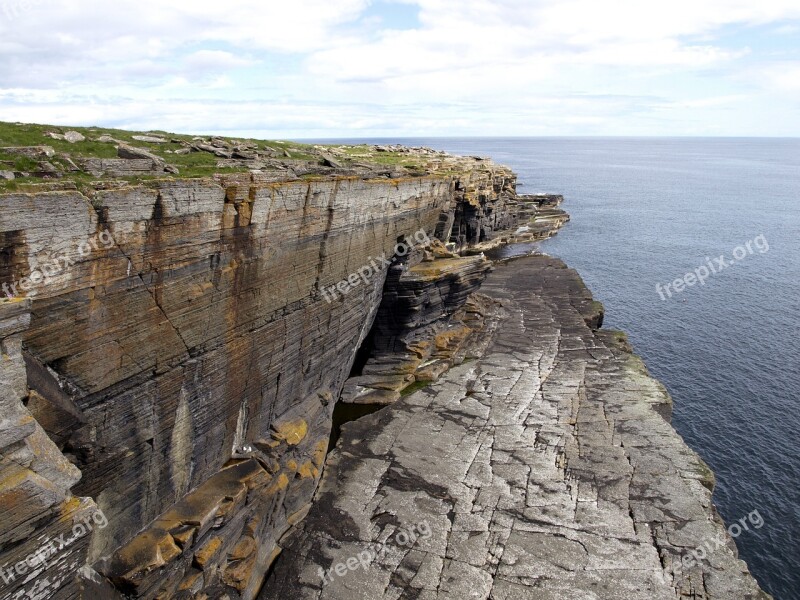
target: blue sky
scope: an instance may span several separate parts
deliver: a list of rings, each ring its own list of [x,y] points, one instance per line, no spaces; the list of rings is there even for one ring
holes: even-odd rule
[[[685,135],[800,136],[800,2],[793,0],[557,0],[295,0],[290,3],[252,1],[160,0],[0,0],[0,120],[195,132],[275,138],[556,135]]]

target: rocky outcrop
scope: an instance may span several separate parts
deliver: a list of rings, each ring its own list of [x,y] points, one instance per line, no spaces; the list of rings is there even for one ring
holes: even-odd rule
[[[365,364],[355,364],[354,376],[347,380],[341,402],[359,404],[388,404],[400,398],[402,393],[419,382],[434,380],[451,365],[469,336],[482,328],[481,310],[474,301],[467,309],[465,305],[472,294],[477,291],[491,268],[491,263],[483,257],[460,258],[443,250],[438,258],[426,249],[427,260],[413,260],[390,267],[386,282],[383,297],[374,325],[361,350],[366,360]]]
[[[94,519],[98,509],[90,499],[73,497],[71,490],[81,478],[81,472],[66,459],[25,406],[29,399],[25,362],[22,351],[23,336],[30,323],[30,300],[0,300],[0,464],[0,506],[3,512],[2,530],[0,534],[0,598],[62,598],[77,597],[79,586],[75,574],[85,564],[91,533],[102,520]]]
[[[474,160],[484,168],[477,169],[470,175],[459,180],[456,189],[457,206],[454,212],[443,216],[436,236],[452,242],[454,249],[460,251],[473,247],[481,243],[495,239],[498,232],[516,228],[519,221],[516,197],[516,176],[507,169],[494,167],[493,163],[479,159]],[[491,176],[485,177],[487,166]]]
[[[711,502],[712,474],[670,427],[671,400],[663,387],[649,376],[642,362],[620,343],[618,333],[592,330],[597,308],[577,274],[555,259],[538,256],[500,266],[485,282],[482,292],[502,305],[485,350],[477,360],[453,368],[441,380],[377,413],[345,426],[337,450],[330,455],[318,499],[308,516],[284,542],[284,553],[260,596],[264,600],[291,598],[310,600],[413,598],[419,600],[452,599],[603,598],[652,599],[697,598],[728,600],[767,598],[747,571]],[[683,559],[701,545],[706,555],[701,561]]]

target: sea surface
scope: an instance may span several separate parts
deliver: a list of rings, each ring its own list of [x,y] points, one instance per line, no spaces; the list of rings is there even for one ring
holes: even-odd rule
[[[703,457],[717,475],[715,503],[728,525],[751,515],[764,526],[743,531],[735,543],[763,588],[780,600],[800,600],[800,139],[673,138],[622,138],[438,139],[343,140],[422,145],[461,154],[487,156],[513,168],[520,175],[520,193],[564,193],[572,222],[556,237],[540,245],[542,251],[559,257],[578,271],[607,310],[606,327],[624,330],[654,375],[666,385],[675,401],[673,424],[689,445]],[[676,291],[674,280],[684,278],[683,291]]]

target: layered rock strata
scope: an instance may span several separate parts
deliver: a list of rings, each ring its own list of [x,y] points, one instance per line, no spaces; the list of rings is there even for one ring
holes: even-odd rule
[[[2,404],[0,493],[7,518],[0,529],[0,567],[4,566],[0,598],[184,598],[241,600],[256,597],[270,566],[285,546],[284,533],[304,522],[297,535],[317,535],[321,518],[335,521],[328,543],[353,537],[353,523],[347,513],[325,512],[336,499],[331,490],[345,453],[329,460],[330,477],[310,520],[304,520],[320,482],[338,398],[375,403],[375,395],[397,397],[433,380],[448,390],[465,382],[490,342],[508,352],[509,369],[497,362],[495,385],[524,366],[545,373],[552,351],[539,364],[528,363],[525,336],[503,337],[498,327],[537,318],[523,297],[505,298],[490,275],[491,297],[474,294],[489,273],[489,263],[479,255],[461,259],[452,251],[547,235],[566,220],[556,197],[516,198],[514,173],[485,159],[453,157],[426,149],[318,147],[304,157],[258,145],[199,139],[177,150],[154,150],[165,141],[133,136],[149,151],[108,138],[122,150],[97,172],[103,181],[68,180],[80,168],[65,153],[52,157],[45,146],[28,150],[41,164],[54,159],[63,180],[48,184],[14,183],[18,191],[0,195],[0,279],[5,294],[33,300],[0,302]],[[413,436],[408,439],[439,471],[405,468],[394,487],[415,495],[414,506],[427,511],[449,489],[453,462],[437,460],[446,446],[426,446]],[[177,161],[183,151],[209,153],[247,172],[210,179],[169,179],[135,184],[114,178],[169,170],[166,152]],[[569,329],[555,364],[589,373],[589,366],[568,361],[582,350],[600,354],[605,339]],[[602,311],[578,291],[570,297],[551,295],[551,328],[561,327],[556,304],[571,306],[590,327],[599,327]],[[279,565],[277,586],[264,591],[294,598],[309,586],[288,590],[287,565],[306,552],[289,542],[290,553]],[[505,478],[504,464],[516,465],[509,444],[498,446],[481,470]],[[397,245],[420,235],[445,241],[400,257]],[[432,418],[447,433],[472,409]],[[574,446],[564,441],[557,468],[568,458],[579,465]],[[512,475],[496,484],[515,498],[519,493]],[[392,508],[380,514],[376,524],[401,524]],[[476,420],[462,439],[468,452],[470,435],[488,427]],[[340,499],[349,506],[359,502],[368,486]],[[398,437],[385,461],[408,450]],[[570,493],[586,502],[576,478],[570,474]],[[500,525],[486,526],[493,539],[501,539],[506,516]],[[392,586],[403,589],[406,571],[393,573]],[[490,507],[498,490],[486,483],[485,504]],[[662,505],[647,489],[640,506]],[[669,427],[659,432],[670,445],[678,439]],[[670,545],[685,534],[663,529]],[[407,500],[382,487],[388,502]],[[461,529],[469,539],[480,537],[478,529]],[[442,560],[474,564],[443,552]],[[545,341],[561,336],[542,326]],[[497,304],[519,301],[518,311]],[[428,589],[414,583],[405,594]],[[497,412],[506,417],[499,391]],[[514,443],[525,454],[524,438]]]
[[[472,245],[461,252],[465,254],[473,255],[491,251],[510,244],[525,244],[544,240],[556,234],[560,228],[570,220],[569,213],[559,208],[564,199],[562,195],[544,194],[522,195],[516,197],[514,206],[515,218],[513,222],[513,228],[495,232],[491,238]]]
[[[331,431],[333,409],[380,305],[388,269],[380,259],[392,256],[399,240],[432,236],[443,215],[455,212],[457,179],[448,174],[398,179],[346,177],[277,181],[265,174],[240,174],[209,180],[165,180],[133,186],[104,180],[85,194],[68,185],[48,191],[0,194],[0,275],[8,293],[32,296],[29,327],[15,331],[18,377],[32,388],[16,394],[47,433],[55,456],[73,471],[72,492],[94,500],[109,522],[73,548],[76,561],[44,597],[79,598],[79,586],[113,597],[253,597],[278,549],[277,540],[307,509],[318,482]],[[467,286],[458,297],[463,302],[487,268],[485,261],[467,258],[461,277]],[[24,511],[24,500],[9,482],[13,464],[2,469],[7,511]],[[62,515],[44,513],[26,525],[33,538],[55,527]],[[494,189],[494,170],[482,161],[482,174],[466,173],[473,185]],[[0,564],[19,555],[15,540],[0,544]],[[16,420],[7,427],[19,438],[27,431]],[[368,265],[378,265],[364,281],[355,276]],[[79,584],[75,582],[79,564],[88,564]],[[57,501],[67,500],[70,486],[64,484]],[[9,588],[0,587],[0,598],[13,597]],[[345,291],[333,296],[322,292],[333,288]]]
[[[281,559],[259,598],[263,600],[290,598],[314,600],[412,598],[416,600],[610,598],[673,600],[677,597],[728,600],[766,598],[741,560],[711,502],[713,475],[670,426],[671,398],[616,332],[598,331],[598,308],[576,273],[550,257],[529,257],[496,268],[481,291],[502,305],[502,313],[482,357],[451,369],[440,381],[344,428],[337,450],[330,455],[318,498],[308,517],[287,538]],[[681,559],[703,544],[707,556],[698,562]],[[722,538],[723,544],[704,544]]]
[[[341,398],[341,402],[359,404],[388,404],[400,398],[402,392],[419,382],[434,381],[457,360],[464,360],[458,354],[471,335],[483,328],[482,307],[475,299],[466,307],[471,295],[479,289],[491,267],[491,263],[482,256],[463,258],[439,249],[439,255],[435,257],[428,251],[429,258],[421,262],[400,264],[391,268],[386,281],[383,298],[373,328],[361,351],[369,354],[365,364],[354,366],[358,373],[347,381]]]
[[[498,232],[515,228],[518,223],[518,210],[516,198],[516,176],[506,169],[494,167],[491,162],[476,159],[477,164],[482,164],[483,169],[471,171],[456,184],[456,200],[455,211],[443,214],[436,232],[439,239],[448,240],[457,252],[496,238]],[[491,176],[487,179],[486,172],[487,167]]]
[[[91,533],[103,519],[95,519],[97,508],[91,499],[74,497],[71,491],[80,479],[81,472],[63,456],[25,405],[30,395],[22,349],[23,336],[31,321],[29,300],[0,300],[0,456],[0,503],[3,513],[0,535],[0,598],[48,598],[60,593],[64,597],[75,597],[81,591],[75,573],[85,565]]]

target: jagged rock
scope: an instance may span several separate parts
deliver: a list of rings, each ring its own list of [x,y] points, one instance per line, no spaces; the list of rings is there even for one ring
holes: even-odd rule
[[[207,152],[213,154],[218,157],[223,158],[229,159],[233,157],[233,152],[225,148],[202,143],[195,143],[192,147],[198,151],[202,151]]]
[[[76,248],[93,239],[98,246],[70,266],[69,275],[40,288],[32,327],[25,334],[26,347],[43,365],[51,365],[59,381],[69,381],[85,422],[70,433],[68,444],[84,474],[76,493],[98,498],[110,524],[92,538],[94,570],[110,573],[99,559],[110,557],[230,464],[250,455],[269,468],[270,483],[247,491],[253,498],[242,505],[237,492],[211,521],[200,521],[195,537],[184,531],[170,533],[181,552],[161,567],[133,579],[144,598],[162,586],[174,591],[191,572],[193,554],[212,533],[224,541],[212,574],[204,577],[202,591],[216,589],[220,576],[247,589],[241,595],[253,598],[270,564],[279,536],[307,510],[319,479],[330,436],[334,397],[338,398],[358,348],[369,331],[381,294],[386,267],[342,302],[331,306],[317,294],[317,285],[333,286],[376,256],[392,252],[398,238],[431,231],[451,200],[449,178],[407,178],[401,181],[338,179],[286,182],[266,176],[239,174],[211,180],[157,181],[143,186],[108,186],[95,192],[91,202],[77,192],[51,192],[30,199],[22,194],[0,194],[1,234],[15,259],[0,267],[12,280],[25,276],[32,247]],[[251,535],[259,544],[257,563],[216,570],[242,537],[243,521],[257,514],[262,518]],[[108,228],[114,235],[108,246],[98,242],[97,232]],[[292,265],[300,255],[314,260],[297,272]],[[293,432],[280,426],[300,419],[306,423]],[[91,341],[76,332],[87,331],[87,319],[94,321]],[[332,319],[327,327],[306,327],[319,319]],[[311,371],[300,365],[312,355]],[[221,529],[212,528],[226,510]],[[276,286],[275,281],[291,281],[292,285]]]
[[[15,175],[13,171],[0,170],[0,179],[10,180],[14,180],[15,179]]]
[[[148,159],[152,161],[154,165],[162,169],[166,165],[164,159],[144,149],[134,147],[124,144],[120,144],[117,153],[120,158],[128,160],[143,160]]]
[[[28,395],[26,367],[22,352],[22,336],[29,325],[31,305],[29,300],[4,300],[0,301],[0,347],[2,354],[0,365],[0,504],[3,510],[3,526],[0,532],[0,572],[2,576],[4,597],[53,597],[58,592],[65,598],[75,598],[78,590],[76,574],[86,561],[90,532],[81,524],[83,533],[76,529],[75,523],[91,521],[97,507],[90,500],[73,498],[70,492],[82,475],[61,453],[23,404]],[[70,544],[50,544],[55,539],[70,540]]]
[[[235,149],[232,153],[232,158],[244,160],[256,160],[260,157],[256,152],[240,149]]]
[[[343,168],[343,164],[335,159],[330,154],[322,154],[321,163],[329,167],[338,169]]]
[[[63,139],[72,144],[85,141],[86,140],[85,136],[80,133],[76,131],[67,131],[64,135]]]
[[[82,170],[69,156],[60,156],[61,160],[67,164],[69,172],[78,172]]]
[[[460,259],[445,253],[494,236],[520,219],[512,172],[497,165],[430,152],[402,150],[414,161],[430,156],[425,177],[380,178],[372,168],[337,177],[315,161],[263,160],[265,173],[241,173],[204,179],[163,178],[141,184],[106,180],[87,186],[39,186],[0,195],[0,272],[4,282],[22,280],[49,249],[84,249],[68,256],[66,273],[37,288],[32,307],[0,309],[2,441],[14,447],[1,449],[0,494],[10,510],[0,529],[0,562],[23,559],[42,536],[57,535],[93,505],[70,494],[95,498],[109,520],[54,566],[63,598],[78,598],[78,570],[86,597],[253,599],[282,548],[289,548],[278,567],[301,563],[294,553],[294,536],[331,527],[328,542],[361,530],[359,511],[407,493],[380,514],[381,525],[416,512],[458,522],[450,556],[439,546],[393,570],[393,598],[412,572],[424,591],[461,598],[491,585],[489,571],[503,556],[485,552],[487,532],[501,542],[507,520],[561,518],[567,496],[555,494],[553,507],[524,506],[521,516],[507,511],[521,495],[521,471],[530,455],[557,447],[544,463],[530,463],[546,475],[570,462],[575,484],[593,492],[580,471],[587,457],[558,442],[578,405],[594,409],[594,397],[576,398],[554,386],[574,380],[558,369],[576,369],[575,387],[594,393],[628,369],[615,362],[578,363],[582,343],[595,362],[622,346],[585,327],[599,314],[588,296],[573,288],[560,270],[549,273],[568,294],[544,296],[538,279],[514,282],[526,290],[496,301],[471,295],[490,268],[482,256]],[[383,390],[352,385],[355,398],[379,404],[398,400],[397,382],[429,386],[386,409],[415,404],[387,429],[371,420],[363,471],[391,461],[405,468],[338,500],[329,495],[335,476],[318,489],[332,430],[334,408],[358,361],[363,384],[392,380]],[[551,546],[567,558],[581,558],[581,549],[545,531],[520,529],[508,544],[509,562],[548,570],[540,580],[546,585],[565,563],[547,563]],[[447,499],[461,492],[459,508],[475,504],[467,486],[446,487],[465,459],[477,465],[469,484],[482,491],[478,504],[498,514],[487,531],[471,529]],[[151,158],[83,159],[80,164],[106,174],[163,174],[166,165]],[[448,245],[404,257],[399,256],[397,242],[436,232]],[[499,598],[529,593],[517,569],[495,587]],[[547,411],[562,416],[532,437],[512,437]],[[557,306],[568,307],[573,318],[558,334],[549,320]],[[354,588],[358,593],[387,592],[383,574]],[[646,489],[636,510],[661,510],[650,500],[662,491]],[[342,507],[320,521],[313,500]],[[447,410],[428,414],[424,399],[440,398]],[[218,151],[233,152],[231,143],[196,140]],[[22,362],[22,344],[43,370]],[[333,298],[321,294],[346,282],[346,291]],[[288,180],[304,173],[329,174],[309,180]],[[512,357],[510,367],[491,357],[503,352]],[[707,470],[697,475],[696,486],[709,486]],[[80,475],[58,451],[61,446],[77,464]],[[308,590],[293,587],[282,596],[291,599]],[[403,307],[394,319],[380,305]],[[657,433],[672,443],[675,434],[667,427]],[[486,391],[509,401],[488,404]],[[616,460],[620,452],[607,444],[601,448]],[[328,469],[333,472],[342,454],[332,454]],[[237,160],[229,164],[254,168],[258,162]],[[669,407],[654,396],[655,409],[667,413]],[[470,377],[474,367],[488,374],[482,379]],[[489,355],[484,351],[494,338],[501,340]],[[705,582],[711,598],[718,578]],[[531,311],[518,308],[538,295]],[[547,385],[530,381],[548,372]],[[371,357],[371,343],[387,352]],[[481,576],[472,563],[489,564]],[[407,418],[417,433],[403,433]],[[510,329],[492,338],[503,322]],[[362,414],[373,407],[346,407]],[[484,481],[489,468],[496,486]],[[425,455],[405,462],[417,449]],[[589,373],[582,389],[577,378]]]

